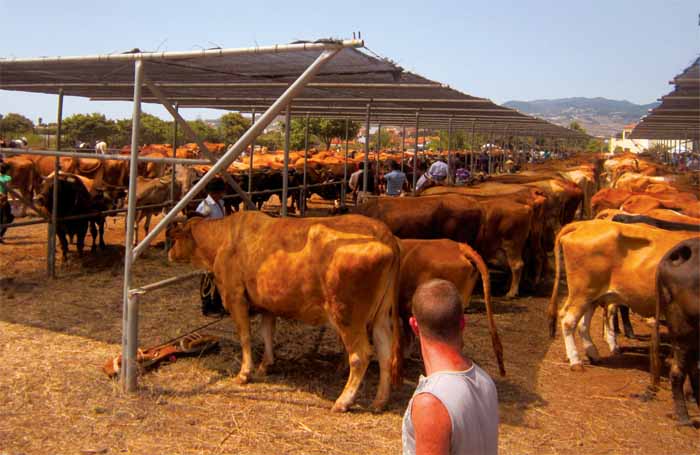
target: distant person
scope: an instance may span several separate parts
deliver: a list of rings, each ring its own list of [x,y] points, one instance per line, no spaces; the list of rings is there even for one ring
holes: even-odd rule
[[[391,160],[390,165],[391,171],[383,176],[386,182],[386,196],[400,196],[402,192],[408,189],[408,184],[406,174],[400,170],[400,165],[395,161]]]
[[[416,184],[416,191],[420,191],[429,186],[433,186],[442,184],[447,179],[448,167],[444,161],[438,160],[431,165],[427,172],[422,175]]]
[[[488,374],[462,353],[464,324],[463,303],[458,290],[451,282],[435,279],[418,286],[412,300],[412,316],[409,321],[412,330],[419,339],[426,376],[421,376],[417,387],[404,415],[402,430],[403,454],[460,455],[490,455],[498,453],[498,399],[495,384]]]
[[[14,216],[12,213],[11,205],[9,201],[9,197],[10,183],[12,178],[9,174],[10,167],[9,164],[2,162],[0,165],[0,225],[12,223]],[[0,243],[4,243],[4,235],[7,229],[8,228],[4,227],[0,229]]]

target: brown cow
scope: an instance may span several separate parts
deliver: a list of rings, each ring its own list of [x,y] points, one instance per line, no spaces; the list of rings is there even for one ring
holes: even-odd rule
[[[592,220],[568,224],[562,229],[556,239],[555,252],[556,271],[554,285],[548,311],[551,337],[555,335],[557,315],[557,301],[560,273],[560,245],[563,254],[568,286],[568,296],[559,313],[567,354],[572,370],[582,370],[582,364],[577,351],[573,335],[574,329],[578,326],[587,357],[594,363],[600,358],[589,332],[590,321],[597,305],[620,304],[629,306],[631,310],[645,317],[653,316],[656,297],[654,275],[662,256],[679,241],[698,235],[687,232],[672,232],[641,224],[625,224],[602,220]],[[604,325],[606,340],[612,352],[618,352],[616,337],[608,319]]]
[[[493,347],[501,375],[506,375],[503,363],[503,351],[494,320],[490,292],[490,281],[487,267],[480,255],[466,244],[446,239],[429,240],[409,239],[404,239],[399,241],[401,248],[400,289],[399,297],[401,316],[404,326],[408,327],[408,319],[412,313],[410,307],[413,295],[418,286],[433,279],[442,279],[452,282],[460,292],[467,307],[479,275],[481,276],[484,293],[484,299]],[[409,328],[406,333],[411,333]]]
[[[12,178],[12,187],[18,190],[24,200],[21,207],[19,216],[26,216],[26,204],[33,200],[35,188],[37,190],[34,166],[33,162],[28,157],[21,155],[10,157],[4,160],[10,167],[9,174]]]
[[[657,385],[660,372],[658,357],[659,338],[658,329],[659,318],[663,314],[668,325],[673,351],[673,358],[670,373],[675,415],[681,425],[691,425],[682,388],[688,374],[697,405],[700,406],[700,368],[699,364],[700,328],[698,322],[700,318],[700,236],[692,239],[685,240],[671,248],[660,261],[656,277],[657,300],[655,329],[652,333],[651,364],[652,382]]]
[[[400,248],[395,238],[383,223],[365,217],[353,215],[325,218],[273,218],[259,212],[239,212],[219,220],[194,219],[169,231],[175,243],[169,254],[170,260],[189,261],[195,266],[214,272],[216,285],[221,294],[224,305],[231,314],[237,328],[242,348],[241,368],[236,378],[239,383],[248,383],[252,372],[249,313],[250,308],[316,325],[328,322],[336,329],[347,351],[350,373],[344,390],[333,406],[333,411],[345,411],[351,406],[369,363],[371,350],[367,333],[371,331],[380,367],[380,382],[372,407],[378,410],[383,408],[389,399],[391,379],[396,383],[400,377],[401,346],[398,295]],[[259,370],[264,373],[272,360],[267,351]]]

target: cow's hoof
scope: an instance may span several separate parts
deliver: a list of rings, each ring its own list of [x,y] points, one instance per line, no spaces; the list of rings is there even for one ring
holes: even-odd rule
[[[614,356],[619,356],[623,353],[622,352],[620,348],[621,347],[616,347],[611,351],[611,355]]]
[[[335,402],[331,410],[333,412],[340,413],[347,412],[349,408],[349,404],[343,403]]]
[[[575,363],[570,366],[570,370],[574,372],[584,372],[584,368],[582,364],[580,363]]]
[[[593,357],[587,356],[588,359],[590,364],[593,365],[598,365],[600,362],[600,358],[598,357]]]
[[[386,406],[387,400],[382,400],[380,401],[374,400],[370,406],[370,410],[375,413],[382,413],[384,410]]]
[[[265,364],[260,364],[256,370],[256,371],[255,375],[259,377],[263,377],[267,376],[269,368],[269,366]]]
[[[517,298],[517,294],[507,294],[504,298],[507,300],[513,300]]]
[[[233,379],[234,383],[235,383],[239,385],[244,385],[248,383],[249,381],[249,377],[248,375],[240,374],[240,373]]]
[[[694,426],[692,421],[687,417],[686,418],[680,419],[676,422],[676,426],[679,427],[692,427]]]

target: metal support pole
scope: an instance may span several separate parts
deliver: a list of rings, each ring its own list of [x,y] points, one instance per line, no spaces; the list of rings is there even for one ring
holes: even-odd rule
[[[345,144],[344,167],[344,171],[343,182],[341,188],[341,207],[344,208],[346,203],[347,186],[348,176],[348,160],[349,138],[349,118],[346,118],[345,127]]]
[[[128,205],[126,223],[123,293],[122,364],[122,383],[125,391],[134,392],[136,388],[136,359],[137,341],[133,336],[138,327],[138,321],[131,316],[137,316],[138,312],[135,308],[139,301],[130,297],[132,263],[135,257],[133,253],[134,232],[138,167],[138,150],[140,129],[141,103],[143,76],[143,61],[136,60],[134,70],[134,88],[132,122],[131,154],[128,195]]]
[[[305,216],[306,212],[307,190],[308,192],[307,181],[307,165],[309,149],[309,135],[310,115],[308,112],[306,116],[305,133],[305,149],[303,165],[303,184],[302,193],[300,199],[301,205],[301,216]]]
[[[374,184],[375,192],[379,195],[379,182],[380,154],[382,144],[381,133],[381,124],[378,124],[377,135],[377,148],[375,152],[375,160],[376,164],[375,167],[374,180]]]
[[[47,270],[49,278],[55,278],[56,235],[56,231],[58,212],[58,179],[60,168],[60,158],[56,156],[54,162],[53,190],[52,197],[52,206],[51,221],[48,227],[47,265]],[[59,89],[58,100],[56,140],[56,149],[60,152],[61,146],[63,99],[64,94],[63,89]]]
[[[419,132],[420,120],[420,113],[418,110],[416,113],[415,140],[415,147],[413,159],[413,168],[412,189],[414,197],[416,194],[417,175],[418,169],[418,159],[417,161],[418,153]]]
[[[283,184],[281,202],[281,211],[280,213],[282,217],[287,217],[287,211],[288,188],[289,166],[289,161],[291,118],[291,113],[290,104],[288,104],[286,109],[285,118],[285,137],[283,161],[284,165],[283,170]]]
[[[177,217],[179,212],[184,209],[193,198],[206,187],[207,183],[218,173],[226,169],[230,163],[240,155],[256,136],[275,119],[284,108],[320,70],[320,69],[338,53],[340,49],[330,49],[324,51],[284,92],[262,115],[255,125],[245,132],[206,173],[178,202],[174,208],[167,214],[160,221],[134,250],[134,257],[138,257],[160,232]]]
[[[366,123],[365,146],[365,153],[363,163],[364,168],[363,173],[363,192],[366,196],[368,185],[369,160],[370,140],[370,127],[371,105],[367,103]]]
[[[253,186],[253,173],[254,159],[255,137],[250,144],[251,150],[249,158],[249,164],[248,187],[248,192],[251,193]],[[256,115],[256,111],[253,107],[252,112],[252,120],[251,127],[255,125]]]
[[[177,163],[172,163],[171,174],[170,197],[171,204],[169,208],[175,205],[176,177],[176,171]],[[172,146],[173,150],[172,153],[172,158],[177,158],[177,145],[178,123],[177,121],[173,121],[173,135]],[[170,239],[167,237],[164,243],[164,248],[166,252],[170,249]],[[177,113],[179,107],[176,101],[173,107]],[[181,188],[181,191],[184,191],[184,188]]]
[[[471,158],[471,164],[470,162],[471,168],[470,173],[473,177],[475,171],[476,159],[474,147],[475,139],[475,124],[476,120],[475,118],[472,122],[471,136],[470,140]]]
[[[454,171],[454,166],[452,152],[452,144],[451,140],[452,132],[452,117],[450,117],[448,121],[448,138],[447,142],[448,154],[448,175],[447,184],[454,184],[454,177],[453,179]]]
[[[405,144],[406,128],[405,123],[402,127],[402,131],[401,150],[401,163],[400,168],[401,166],[401,172],[404,172],[404,164]]]

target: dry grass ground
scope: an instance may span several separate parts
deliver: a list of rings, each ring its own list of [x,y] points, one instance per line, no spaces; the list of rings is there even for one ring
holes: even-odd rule
[[[0,454],[328,454],[400,454],[401,417],[421,369],[419,364],[408,362],[405,384],[394,393],[389,409],[381,415],[367,412],[379,376],[376,365],[371,366],[356,406],[346,415],[333,414],[329,411],[346,378],[337,368],[343,363],[342,348],[329,330],[323,338],[318,354],[313,352],[319,329],[284,320],[279,324],[276,339],[278,364],[269,376],[242,387],[232,382],[241,355],[232,324],[228,319],[204,331],[222,337],[220,353],[181,360],[141,376],[139,393],[127,397],[99,369],[106,359],[118,353],[121,334],[121,248],[114,246],[100,256],[58,262],[59,280],[47,280],[44,275],[46,226],[33,226],[8,232],[8,243],[0,247]],[[497,380],[500,402],[500,452],[504,454],[690,454],[700,452],[700,432],[691,428],[677,428],[670,418],[671,402],[668,382],[664,381],[655,401],[641,402],[635,395],[643,393],[649,381],[644,342],[623,341],[629,350],[581,373],[569,372],[560,335],[553,341],[547,336],[544,297],[496,300],[496,319],[505,349],[507,377],[498,379],[482,305],[478,298],[469,310],[464,349]],[[210,321],[199,314],[198,281],[189,280],[147,296],[142,302],[140,334],[142,346],[152,346]],[[152,248],[136,265],[135,280],[140,284],[187,272],[187,266],[169,264],[160,249]],[[121,218],[117,224],[108,221],[107,243],[118,244],[124,236]],[[591,329],[602,354],[607,357],[598,314]],[[256,357],[262,352],[262,339],[254,337]],[[643,334],[647,329],[635,319],[636,330]],[[690,406],[693,419],[700,419],[696,406]]]

